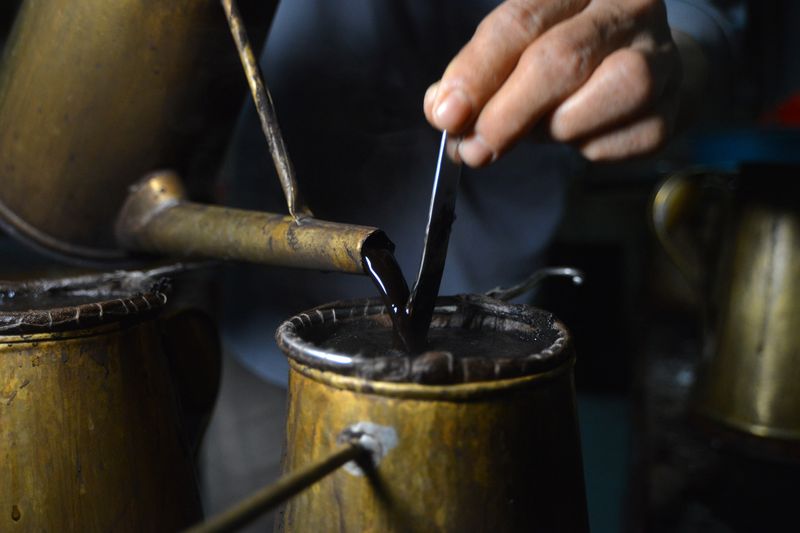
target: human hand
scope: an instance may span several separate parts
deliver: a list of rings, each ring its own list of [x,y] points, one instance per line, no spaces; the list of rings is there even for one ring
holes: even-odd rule
[[[677,108],[681,72],[679,56],[667,25],[665,9],[661,0],[506,0],[480,23],[473,37],[449,64],[441,80],[429,87],[424,100],[425,116],[434,127],[464,136],[454,153],[469,166],[478,167],[493,162],[519,139],[536,128],[557,141],[572,143],[590,160],[615,160],[646,154],[660,147],[671,133]]]

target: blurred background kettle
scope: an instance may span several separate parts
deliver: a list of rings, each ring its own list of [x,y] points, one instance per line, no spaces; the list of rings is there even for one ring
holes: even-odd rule
[[[743,164],[736,173],[722,174],[707,170],[692,170],[671,176],[658,187],[652,203],[652,219],[657,237],[668,254],[694,287],[702,303],[705,339],[702,357],[694,387],[693,410],[716,434],[746,451],[775,458],[800,460],[800,200],[800,167],[760,164]]]

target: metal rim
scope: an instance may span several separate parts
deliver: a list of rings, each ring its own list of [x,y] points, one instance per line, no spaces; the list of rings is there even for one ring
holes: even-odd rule
[[[49,338],[56,332],[71,332],[70,336],[83,336],[81,332],[99,325],[112,324],[148,316],[166,305],[167,297],[164,291],[167,285],[165,278],[158,278],[160,274],[173,273],[184,265],[171,266],[147,271],[116,272],[103,274],[41,280],[19,283],[2,283],[0,290],[6,299],[13,300],[21,295],[32,299],[31,307],[4,311],[0,305],[0,337],[3,342],[26,342]],[[69,298],[74,298],[76,303],[71,303]]]
[[[287,320],[276,331],[277,344],[291,360],[315,369],[378,382],[419,383],[434,385],[495,381],[544,373],[557,367],[571,355],[571,343],[566,327],[550,313],[525,305],[515,305],[478,295],[463,295],[439,298],[435,312],[436,319],[462,321],[472,329],[487,328],[499,329],[498,323],[506,327],[510,325],[545,334],[545,347],[538,346],[524,357],[479,357],[457,358],[448,352],[432,351],[411,355],[388,355],[384,357],[366,357],[343,354],[321,348],[308,338],[314,331],[369,317],[377,322],[384,318],[389,321],[385,306],[376,299],[336,302],[312,309]]]

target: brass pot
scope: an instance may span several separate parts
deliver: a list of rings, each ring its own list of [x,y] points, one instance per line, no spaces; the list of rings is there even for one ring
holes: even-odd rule
[[[159,316],[167,297],[145,276],[112,275],[0,286],[0,510],[0,531],[176,531],[201,518],[199,494],[193,465],[192,446],[185,435],[165,349],[165,324]],[[185,316],[176,323],[184,328]]]
[[[384,357],[351,356],[319,347],[325,339],[352,328],[367,332],[391,329],[384,307],[375,301],[348,302],[320,307],[292,318],[278,329],[278,342],[291,361],[284,470],[290,473],[327,455],[352,434],[364,432],[373,438],[373,463],[337,471],[287,503],[279,522],[283,531],[457,531],[586,531],[588,527],[572,371],[574,358],[569,336],[563,325],[546,312],[481,297],[440,298],[431,331],[447,328],[483,332],[500,331],[530,339],[530,352],[520,358],[501,353],[482,353],[463,358],[438,350],[415,356],[388,354]]]
[[[316,220],[302,203],[270,99],[258,71],[254,50],[261,49],[278,0],[204,1],[72,0],[67,7],[62,0],[23,0],[0,65],[0,227],[28,243],[63,258],[102,266],[140,264],[142,252],[173,258],[213,258],[362,274],[362,249],[376,246],[391,248],[388,238],[375,228]],[[208,197],[245,94],[242,60],[249,85],[260,88],[256,102],[265,125],[292,216],[206,205],[189,200]],[[241,4],[243,18],[235,4]]]
[[[114,237],[114,223],[131,185],[149,172],[166,167],[190,176],[196,193],[205,195],[220,161],[246,90],[235,48],[232,43],[222,8],[214,1],[173,0],[168,2],[73,0],[67,6],[59,0],[23,0],[0,65],[0,175],[3,185],[0,195],[0,220],[18,235],[47,250],[82,259],[107,260],[125,258]],[[258,45],[263,42],[276,2],[243,1],[257,24],[250,28]]]
[[[694,393],[693,410],[712,423],[710,427],[728,441],[748,451],[773,457],[800,459],[800,387],[796,386],[800,360],[800,203],[799,168],[765,165],[747,165],[730,177],[707,171],[683,173],[670,178],[661,185],[655,197],[653,213],[657,233],[665,247],[693,283],[706,306],[707,339]],[[717,223],[694,229],[693,233],[706,232],[710,237],[692,247],[680,242],[678,237],[690,218],[716,206],[724,206],[716,217]],[[708,191],[716,191],[717,202],[699,201]]]

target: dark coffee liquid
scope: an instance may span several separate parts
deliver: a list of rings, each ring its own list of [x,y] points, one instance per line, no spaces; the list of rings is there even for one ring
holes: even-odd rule
[[[538,353],[550,346],[555,338],[551,335],[543,335],[533,331],[529,333],[482,328],[474,329],[454,326],[431,328],[427,336],[427,350],[449,352],[457,359],[470,358],[492,359],[497,358],[509,359],[526,357],[533,353]],[[402,356],[407,355],[398,347],[391,348],[392,334],[388,329],[375,327],[375,322],[365,321],[351,324],[341,325],[328,337],[316,344],[325,350],[369,359],[390,356]]]
[[[406,353],[416,353],[422,351],[425,345],[425,337],[418,334],[412,326],[409,314],[406,306],[410,295],[408,285],[394,256],[390,250],[381,248],[374,248],[363,251],[363,260],[365,271],[371,278],[387,308],[393,324],[394,332],[394,347]]]

